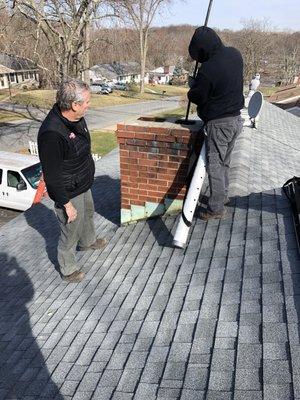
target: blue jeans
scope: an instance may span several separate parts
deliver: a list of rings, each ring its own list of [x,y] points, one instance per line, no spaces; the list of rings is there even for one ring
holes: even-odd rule
[[[222,213],[224,210],[224,203],[225,199],[228,195],[229,173],[231,154],[237,137],[242,131],[243,122],[240,116],[228,117],[209,121],[206,125],[206,131],[207,135],[206,140],[207,168],[210,190],[210,197],[208,201],[208,210],[214,213]]]

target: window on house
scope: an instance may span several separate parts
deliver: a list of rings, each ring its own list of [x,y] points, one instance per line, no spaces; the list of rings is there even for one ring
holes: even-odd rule
[[[15,74],[14,73],[10,73],[9,76],[10,83],[11,82],[15,82]]]
[[[24,79],[29,79],[29,73],[28,72],[24,72]]]
[[[0,186],[2,183],[2,177],[3,173],[2,169],[0,169]]]
[[[2,88],[3,87],[5,86],[4,79],[2,78],[0,78],[0,82]]]
[[[30,78],[34,78],[34,75],[31,71],[29,74]]]

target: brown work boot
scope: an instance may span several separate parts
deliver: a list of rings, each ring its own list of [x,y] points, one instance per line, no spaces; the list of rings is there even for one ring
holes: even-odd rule
[[[78,251],[95,250],[102,249],[106,246],[107,242],[108,241],[104,238],[98,238],[94,243],[89,246],[78,246]]]
[[[227,214],[226,208],[224,211],[217,213],[212,212],[207,210],[206,211],[200,212],[199,216],[201,220],[207,221],[213,219],[225,219]]]
[[[77,270],[72,273],[73,274],[67,275],[62,275],[62,279],[67,282],[72,283],[76,283],[80,282],[84,279],[85,275],[85,273],[81,271]]]

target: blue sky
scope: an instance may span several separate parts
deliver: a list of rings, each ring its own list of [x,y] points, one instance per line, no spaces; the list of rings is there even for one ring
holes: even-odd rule
[[[268,19],[272,27],[277,30],[291,30],[295,31],[300,30],[300,0],[213,0],[212,10],[210,15],[209,26],[222,29],[226,28],[236,30],[242,28],[241,19],[248,19],[252,18],[256,20]],[[162,14],[156,18],[154,25],[159,26],[165,26],[173,24],[180,24],[203,25],[209,0],[173,0],[165,9]]]

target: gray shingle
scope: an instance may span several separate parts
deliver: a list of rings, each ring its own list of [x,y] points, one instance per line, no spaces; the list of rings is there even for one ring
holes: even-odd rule
[[[204,391],[205,390],[207,386],[208,376],[208,369],[203,367],[202,365],[193,364],[193,365],[190,364],[187,368],[186,375],[184,381],[184,388],[187,389]]]
[[[253,390],[260,391],[262,387],[262,383],[261,372],[259,368],[255,369],[241,369],[237,368],[236,370],[235,381],[235,390]]]
[[[233,371],[211,371],[209,378],[209,382],[208,389],[212,391],[217,391],[217,392],[221,391],[225,391],[230,392],[232,388],[233,382]]]
[[[0,396],[24,396],[29,400],[42,395],[59,400],[61,395],[68,399],[148,399],[178,398],[181,389],[181,399],[236,399],[300,399],[299,317],[300,301],[299,257],[289,205],[279,189],[285,180],[295,174],[300,175],[299,153],[290,148],[286,158],[286,148],[299,142],[299,120],[266,103],[258,131],[245,129],[237,141],[232,160],[230,194],[233,198],[227,220],[203,222],[194,218],[189,245],[183,250],[165,246],[169,233],[176,228],[177,217],[171,216],[119,228],[119,199],[120,195],[118,151],[114,151],[97,164],[97,176],[94,188],[96,210],[95,219],[97,232],[108,237],[109,243],[104,251],[78,254],[78,263],[87,273],[85,281],[78,285],[64,285],[48,260],[47,250],[55,250],[58,233],[50,200],[24,213],[0,230],[0,258],[1,262],[0,297],[0,360],[2,366]],[[11,271],[18,271],[17,279],[11,280]]]

